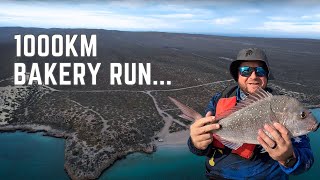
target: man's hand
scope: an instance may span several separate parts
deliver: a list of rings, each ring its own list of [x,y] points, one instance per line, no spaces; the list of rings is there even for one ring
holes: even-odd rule
[[[286,161],[289,157],[294,156],[294,153],[292,143],[289,135],[289,131],[282,125],[278,123],[274,123],[272,127],[272,125],[267,125],[267,123],[264,127],[265,130],[270,133],[274,140],[271,139],[263,130],[259,130],[257,139],[262,146],[269,154],[271,158],[277,161],[283,165],[284,165]]]
[[[190,127],[190,136],[193,144],[197,149],[201,149],[202,150],[206,149],[208,145],[212,142],[212,130],[215,130],[220,128],[220,125],[216,123],[218,121],[216,121],[214,116],[212,116],[212,112],[209,111],[206,115],[206,117],[196,120]]]

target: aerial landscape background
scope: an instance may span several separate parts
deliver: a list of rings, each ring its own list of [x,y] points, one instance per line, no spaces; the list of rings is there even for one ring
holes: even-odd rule
[[[296,1],[284,1],[280,9],[275,0],[265,4],[257,1],[244,1],[240,4],[229,1],[222,3],[215,1],[152,1],[152,3],[144,1],[96,1],[92,3],[81,1],[73,7],[69,1],[37,1],[15,2],[5,1],[0,3],[5,9],[0,15],[0,51],[1,55],[0,78],[0,139],[4,147],[0,152],[0,168],[0,177],[18,179],[23,178],[23,167],[29,166],[28,177],[69,179],[90,178],[148,178],[152,176],[172,178],[192,178],[204,175],[203,160],[188,152],[186,145],[191,122],[181,119],[179,110],[169,101],[168,96],[173,97],[202,113],[210,99],[214,94],[235,83],[229,74],[228,67],[241,48],[255,47],[263,49],[268,56],[272,77],[268,84],[277,93],[295,97],[319,116],[320,100],[320,81],[318,75],[320,67],[320,13],[320,7],[316,1],[307,1],[303,3]],[[24,62],[29,72],[32,63],[38,63],[43,71],[43,63],[102,63],[97,78],[97,85],[74,86],[44,85],[17,86],[13,85],[14,63]],[[24,35],[29,34],[35,35],[74,34],[97,35],[97,57],[16,57],[16,42],[14,38],[16,34]],[[172,81],[171,85],[110,85],[110,63],[152,63],[152,80]],[[310,135],[316,161],[310,172],[306,173],[305,177],[320,177],[318,172],[320,155],[317,151],[319,134],[315,133]],[[196,164],[190,174],[183,174],[185,164]],[[42,157],[36,157],[37,151],[44,153]],[[55,71],[54,76],[59,80],[59,71]],[[150,174],[136,172],[144,172],[148,166]],[[90,76],[86,76],[85,81],[91,82]],[[16,149],[25,149],[23,155]],[[21,131],[41,133],[28,134]],[[75,47],[80,47],[79,42],[75,42]],[[56,173],[47,173],[54,168]],[[184,159],[180,165],[178,159]],[[288,16],[287,12],[295,12]],[[145,170],[131,168],[140,167]],[[42,175],[37,168],[43,170]],[[58,157],[50,159],[44,157]],[[13,142],[26,142],[17,144]]]

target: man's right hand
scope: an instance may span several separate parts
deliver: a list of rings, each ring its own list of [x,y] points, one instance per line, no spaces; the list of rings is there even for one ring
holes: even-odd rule
[[[201,149],[202,150],[206,149],[213,139],[212,138],[212,130],[216,130],[220,128],[220,126],[215,119],[215,116],[212,116],[212,112],[209,111],[204,118],[199,119],[194,122],[190,127],[190,136],[193,144],[197,149]]]

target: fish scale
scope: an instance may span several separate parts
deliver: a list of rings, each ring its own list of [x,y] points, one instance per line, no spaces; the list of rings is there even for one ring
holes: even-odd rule
[[[217,131],[216,134],[222,137],[235,137],[237,138],[229,138],[229,141],[240,142],[244,143],[259,144],[256,138],[258,130],[263,128],[264,124],[270,124],[272,123],[268,115],[270,114],[270,99],[265,99],[256,102],[248,107],[240,110],[221,120],[220,120],[219,124],[224,127],[223,131]],[[237,137],[242,137],[241,140]]]

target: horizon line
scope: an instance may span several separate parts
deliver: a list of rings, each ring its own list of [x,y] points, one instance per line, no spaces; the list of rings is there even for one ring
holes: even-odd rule
[[[173,31],[167,31],[147,30],[123,30],[115,29],[95,28],[88,28],[82,27],[76,28],[72,27],[68,28],[69,27],[64,28],[58,27],[35,27],[15,26],[0,26],[0,28],[11,28],[40,29],[59,29],[64,30],[62,29],[71,30],[83,29],[86,30],[98,30],[113,31],[126,32],[147,33],[161,33],[178,34],[199,35],[215,36],[226,37],[250,38],[256,38],[277,39],[301,39],[316,40],[320,40],[320,36],[311,38],[312,37],[302,37],[290,35],[289,36],[277,35],[272,35],[252,34],[247,34],[227,33],[215,33],[197,32],[193,32]]]

